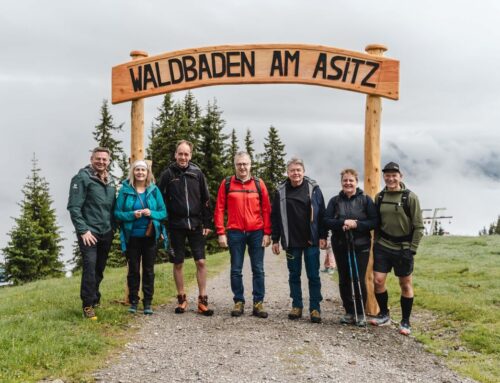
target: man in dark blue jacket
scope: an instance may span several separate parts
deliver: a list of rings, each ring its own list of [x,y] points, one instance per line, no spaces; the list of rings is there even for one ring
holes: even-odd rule
[[[298,158],[293,158],[287,162],[287,171],[288,179],[279,186],[274,198],[271,212],[273,251],[277,256],[280,252],[280,239],[283,248],[286,252],[289,275],[290,296],[292,300],[292,308],[288,318],[293,320],[301,318],[303,306],[301,284],[302,255],[303,255],[309,286],[309,301],[310,318],[313,323],[321,323],[321,317],[320,302],[322,301],[321,284],[319,273],[320,261],[320,247],[325,249],[327,233],[323,226],[323,218],[325,210],[324,198],[320,189],[315,181],[304,176],[305,170],[303,161]]]

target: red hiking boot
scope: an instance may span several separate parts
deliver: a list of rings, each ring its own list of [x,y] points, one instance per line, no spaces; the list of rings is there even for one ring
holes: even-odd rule
[[[178,304],[176,308],[175,307],[175,312],[176,314],[180,314],[184,313],[187,309],[187,303],[186,294],[181,294],[183,295],[177,295]]]
[[[207,295],[203,296],[200,295],[198,298],[198,313],[199,313],[205,316],[212,316],[214,312],[213,310],[208,308],[208,297]]]

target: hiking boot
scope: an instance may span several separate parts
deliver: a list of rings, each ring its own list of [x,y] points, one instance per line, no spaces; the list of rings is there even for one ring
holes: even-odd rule
[[[253,308],[252,315],[256,316],[260,318],[266,318],[268,317],[268,313],[264,310],[263,303],[262,301],[258,302],[255,302],[253,306]]]
[[[310,314],[310,319],[312,323],[321,323],[321,315],[319,311],[317,310],[312,310]]]
[[[342,324],[346,324],[344,325],[351,324],[355,324],[354,315],[350,313],[347,313],[341,317],[340,322]]]
[[[289,314],[288,315],[288,319],[292,320],[296,320],[302,317],[302,308],[294,307],[293,306]]]
[[[208,308],[208,297],[207,295],[203,296],[200,295],[198,298],[198,313],[199,313],[205,316],[212,316],[214,312],[213,310]]]
[[[131,303],[131,304],[128,310],[129,313],[133,314],[137,313],[138,306],[137,303]]]
[[[187,309],[187,303],[186,294],[182,294],[177,295],[178,304],[176,308],[175,307],[175,312],[176,314],[180,314],[184,313]]]
[[[238,302],[235,302],[233,309],[231,312],[231,316],[236,317],[243,315],[244,311],[244,307],[245,303],[241,301],[236,301]]]
[[[144,315],[153,315],[154,312],[152,308],[151,304],[144,304],[144,309],[143,311]]]
[[[97,320],[97,317],[94,310],[92,306],[88,306],[83,308],[83,317],[87,319],[93,320]]]
[[[369,320],[369,322],[371,325],[378,326],[383,326],[390,325],[391,322],[389,313],[382,313],[384,314],[379,314],[375,317],[374,318]]]
[[[327,272],[329,276],[330,275],[333,275],[335,272],[335,268],[329,268]]]
[[[403,320],[402,320],[399,327],[399,333],[403,335],[408,336],[411,334],[411,327],[409,321]]]
[[[366,327],[367,325],[366,318],[364,316],[360,316],[356,322],[355,325],[359,327]]]

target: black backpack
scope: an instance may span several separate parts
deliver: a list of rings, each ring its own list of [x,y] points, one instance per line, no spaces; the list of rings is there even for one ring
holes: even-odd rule
[[[232,176],[227,176],[225,179],[225,186],[226,204],[227,206],[227,199],[228,193],[233,192],[244,192],[248,193],[255,192],[252,190],[235,190],[231,191],[230,188],[230,184]],[[260,180],[258,177],[254,176],[254,181],[256,188],[258,195],[259,193],[259,199],[260,205],[262,208],[262,194]]]
[[[381,237],[389,240],[395,243],[410,242],[412,239],[414,230],[411,219],[411,213],[409,203],[409,195],[411,191],[409,189],[405,189],[401,194],[401,202],[391,202],[383,200],[385,194],[385,190],[382,190],[379,194],[376,201],[376,205],[378,212],[379,219],[381,219],[380,208],[382,204],[388,204],[395,205],[396,211],[400,207],[402,207],[404,211],[406,216],[410,219],[410,224],[412,225],[410,233],[408,235],[400,236],[394,236],[387,233],[380,229],[379,230]]]

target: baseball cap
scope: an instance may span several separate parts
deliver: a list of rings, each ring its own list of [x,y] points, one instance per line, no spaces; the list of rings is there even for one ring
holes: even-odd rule
[[[400,168],[398,164],[394,162],[390,162],[385,165],[386,166],[382,169],[382,173],[383,172],[391,171],[400,172]]]

